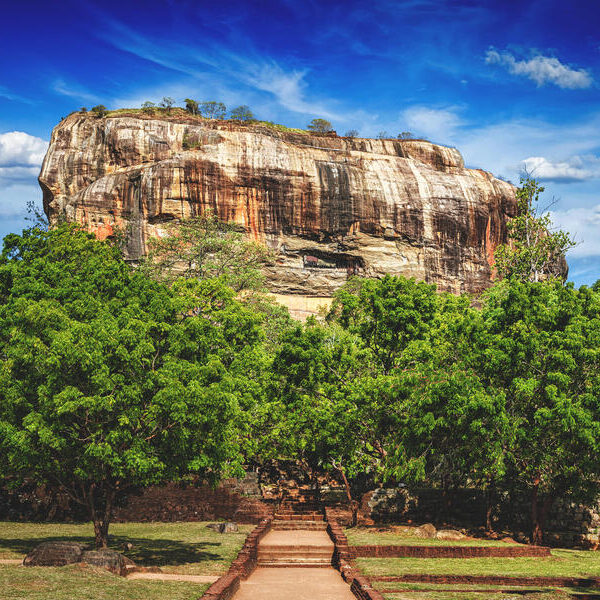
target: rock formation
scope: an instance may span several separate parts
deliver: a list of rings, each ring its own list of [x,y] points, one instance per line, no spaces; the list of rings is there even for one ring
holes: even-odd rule
[[[256,125],[214,121],[178,114],[153,117],[136,112],[100,118],[79,114],[70,115],[55,128],[39,179],[44,195],[44,207],[52,223],[61,218],[82,223],[101,238],[111,235],[117,226],[128,231],[127,257],[136,260],[146,251],[148,239],[164,232],[164,223],[211,210],[222,219],[242,225],[251,237],[269,246],[276,254],[276,263],[266,269],[269,287],[279,298],[295,297],[310,306],[310,298],[327,298],[353,274],[378,277],[386,273],[399,274],[437,284],[439,289],[457,292],[479,292],[491,284],[495,248],[505,240],[507,218],[516,214],[515,187],[482,170],[466,169],[459,151],[420,140],[379,140],[303,134]]]

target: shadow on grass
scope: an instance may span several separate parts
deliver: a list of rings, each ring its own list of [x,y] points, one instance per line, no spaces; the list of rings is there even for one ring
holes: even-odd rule
[[[210,551],[221,547],[221,543],[213,542],[182,542],[177,540],[163,539],[151,539],[140,537],[109,535],[109,547],[114,550],[121,551],[129,558],[141,566],[156,566],[179,565],[201,562],[222,562],[228,558],[222,554]],[[36,546],[42,542],[59,541],[77,542],[86,544],[93,548],[93,539],[85,536],[45,536],[37,538],[20,539],[16,538],[0,538],[0,547],[8,548],[18,553],[27,554]],[[123,550],[125,543],[133,544],[133,548],[127,551]]]

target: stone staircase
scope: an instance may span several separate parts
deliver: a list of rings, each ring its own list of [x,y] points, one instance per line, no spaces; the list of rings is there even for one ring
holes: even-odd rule
[[[264,567],[330,567],[334,548],[333,543],[326,532],[327,524],[324,518],[324,512],[315,492],[307,489],[297,489],[288,491],[275,514],[271,532],[261,540],[258,549],[258,565]]]

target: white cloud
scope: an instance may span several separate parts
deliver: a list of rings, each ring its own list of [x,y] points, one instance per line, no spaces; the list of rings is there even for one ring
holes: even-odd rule
[[[512,74],[527,77],[535,82],[539,86],[550,83],[566,89],[576,89],[587,88],[592,85],[593,79],[585,69],[576,69],[562,63],[556,58],[537,55],[529,59],[519,60],[512,54],[508,52],[499,52],[491,47],[486,54],[485,60],[487,64],[496,64],[506,68]]]
[[[457,108],[453,107],[440,109],[432,108],[426,106],[416,105],[406,109],[401,113],[400,118],[404,128],[421,137],[442,143],[451,143],[463,122],[457,114]]]
[[[41,165],[48,143],[44,140],[21,131],[14,131],[0,134],[0,167],[18,167],[37,166]]]
[[[576,181],[582,181],[592,179],[600,178],[600,157],[593,155],[575,155],[565,160],[559,161],[552,161],[540,156],[535,156],[524,159],[522,163],[523,168],[533,177],[542,180],[563,182]]]
[[[600,236],[597,234],[600,229],[600,204],[592,207],[580,207],[571,209],[564,211],[553,211],[550,215],[555,226],[571,233],[575,238],[579,244],[569,252],[569,257],[578,258],[593,256],[600,256]],[[600,272],[597,268],[596,273]],[[599,274],[596,278],[600,278]]]
[[[14,131],[0,134],[0,217],[5,218],[24,216],[28,200],[40,201],[41,192],[36,180],[48,143],[44,140],[21,131]]]
[[[2,230],[6,219],[24,218],[27,211],[27,203],[31,201],[35,202],[39,206],[41,203],[42,193],[34,178],[32,183],[10,183],[7,185],[2,185],[0,179],[0,231]],[[25,226],[22,222],[19,226]],[[3,233],[0,233],[1,238]]]

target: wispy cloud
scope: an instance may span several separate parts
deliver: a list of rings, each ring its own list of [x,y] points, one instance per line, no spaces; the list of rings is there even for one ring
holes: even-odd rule
[[[560,62],[558,58],[539,55],[535,55],[528,59],[519,60],[509,52],[501,52],[491,47],[486,53],[485,60],[487,64],[498,65],[507,69],[510,74],[527,77],[532,80],[539,86],[550,83],[565,89],[579,89],[591,87],[593,81],[591,75],[584,69],[573,68]]]
[[[569,257],[578,258],[594,256],[600,257],[600,236],[597,234],[600,227],[600,204],[592,207],[583,207],[575,208],[563,211],[552,211],[551,216],[554,225],[574,235],[578,245],[569,252]],[[598,265],[596,265],[596,278],[600,277],[598,274]]]
[[[262,55],[250,46],[245,54],[235,53],[216,43],[207,41],[203,46],[193,46],[165,40],[149,39],[119,22],[111,21],[103,37],[113,45],[138,57],[162,67],[196,79],[206,79],[208,73],[217,73],[222,86],[224,80],[233,86],[241,84],[257,91],[268,92],[283,108],[293,112],[330,118],[336,118],[340,116],[332,109],[327,106],[328,101],[312,98],[306,78],[308,69],[287,68],[270,57]]]
[[[94,103],[99,102],[99,98],[84,88],[76,84],[68,83],[61,79],[58,79],[53,82],[52,88],[56,93],[79,100]]]
[[[24,97],[20,95],[16,94],[4,86],[0,86],[0,98],[4,98],[8,100],[15,101],[28,104],[35,104],[32,100]]]
[[[401,122],[405,124],[404,128],[419,136],[441,143],[449,143],[454,139],[462,123],[459,113],[458,107],[436,108],[418,105],[409,107],[401,112],[400,117]]]

